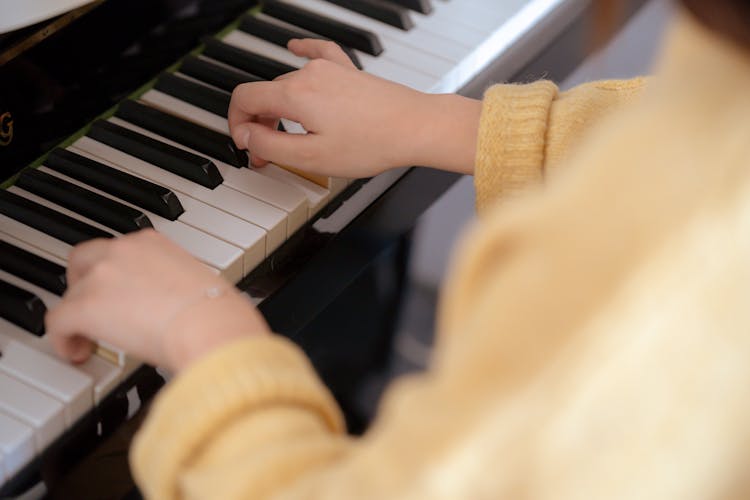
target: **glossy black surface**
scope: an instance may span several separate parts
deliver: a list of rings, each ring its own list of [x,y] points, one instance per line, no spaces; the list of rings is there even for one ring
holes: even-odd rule
[[[75,245],[96,238],[111,238],[112,234],[44,206],[12,192],[0,189],[0,213],[16,220],[26,225],[71,245]]]
[[[0,181],[7,179],[150,80],[196,47],[202,37],[220,30],[257,3],[253,0],[107,0],[86,15],[0,67],[0,124],[0,157]],[[0,54],[9,50],[30,34],[43,28],[43,24],[0,37]],[[8,124],[12,120],[12,139],[8,139]]]
[[[375,56],[380,55],[384,50],[378,36],[374,33],[326,17],[299,7],[272,0],[265,0],[263,12],[291,24],[321,35],[336,41],[346,46],[354,48]]]
[[[169,189],[146,180],[80,155],[74,152],[57,148],[52,151],[46,159],[43,165],[67,176],[80,181],[98,189],[170,220],[176,220],[184,211],[177,195]]]
[[[326,1],[398,28],[407,31],[414,27],[414,23],[406,9],[400,6],[381,0],[324,0]]]
[[[5,271],[60,296],[64,293],[67,287],[66,268],[57,264],[0,239],[0,269]]]
[[[328,39],[319,35],[314,34],[295,28],[280,25],[276,23],[266,21],[255,15],[248,15],[243,17],[242,21],[239,26],[240,30],[285,48],[291,39],[311,38]],[[360,60],[355,51],[349,47],[339,44],[355,66],[359,69],[363,68]]]
[[[121,233],[128,233],[147,228],[153,228],[151,221],[143,212],[96,193],[43,171],[36,169],[30,169],[21,173],[15,185],[42,198],[90,219]]]
[[[230,65],[234,67],[267,80],[272,80],[282,75],[299,69],[252,52],[244,50],[220,41],[214,38],[206,38],[204,41],[205,49],[204,54],[207,56]]]
[[[246,151],[239,150],[229,136],[146,105],[130,100],[125,100],[119,107],[115,116],[135,125],[188,147],[223,162],[239,168],[248,167],[249,161]]]
[[[433,8],[430,0],[387,0],[392,3],[400,5],[420,13],[424,14],[428,14],[432,12]]]
[[[242,71],[222,66],[213,61],[195,56],[189,56],[185,58],[180,67],[180,72],[231,93],[238,85],[249,82],[263,81],[261,77]]]
[[[30,292],[0,279],[0,317],[19,326],[33,335],[40,336],[44,334],[44,316],[47,310],[44,304],[39,297]]]
[[[207,158],[197,155],[105,120],[98,120],[92,124],[87,136],[130,155],[210,189],[217,187],[222,183],[223,179],[215,164]]]
[[[231,94],[225,91],[214,89],[173,74],[165,74],[159,78],[154,87],[155,89],[220,116],[227,117],[231,98]]]

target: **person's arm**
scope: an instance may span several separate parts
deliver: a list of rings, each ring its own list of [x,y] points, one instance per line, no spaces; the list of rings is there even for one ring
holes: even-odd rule
[[[282,76],[273,81],[243,84],[235,88],[229,111],[229,124],[233,139],[238,147],[249,150],[254,166],[261,166],[268,161],[326,175],[354,178],[372,176],[390,168],[419,165],[471,174],[473,168],[481,102],[452,94],[429,94],[356,70],[347,57],[335,43],[316,40],[293,40],[288,47],[298,55],[312,59],[303,69]],[[275,125],[280,117],[302,123],[308,135],[290,134],[278,131]]]
[[[553,82],[543,81],[525,85],[502,84],[491,87],[481,101],[450,94],[428,94],[357,71],[336,44],[317,40],[293,40],[289,50],[314,60],[302,69],[271,82],[244,84],[235,90],[229,112],[230,129],[237,145],[250,151],[257,167],[269,161],[323,174],[347,177],[366,177],[394,167],[422,165],[476,176],[479,209],[498,198],[517,191],[543,178],[545,174],[560,164],[587,131],[596,126],[606,114],[640,93],[644,85],[644,79],[595,82],[561,93]],[[279,116],[301,122],[310,133],[303,136],[277,132],[275,125]]]
[[[95,240],[77,246],[71,254],[68,267],[69,288],[63,300],[46,317],[47,334],[62,356],[82,362],[92,353],[90,339],[104,340],[143,360],[170,370],[177,376],[161,391],[131,450],[132,473],[146,498],[170,499],[185,498],[287,498],[341,500],[371,496],[391,499],[411,489],[420,498],[433,497],[424,483],[449,446],[461,440],[467,427],[463,422],[478,415],[477,404],[488,396],[474,386],[473,377],[465,378],[452,369],[437,378],[401,382],[381,408],[382,429],[371,431],[366,438],[347,437],[338,407],[301,350],[290,341],[271,334],[257,310],[232,287],[158,233],[148,230],[110,240]]]
[[[630,80],[599,81],[581,85],[562,93],[553,82],[543,81],[523,85],[503,84],[493,86],[485,93],[479,130],[478,149],[474,174],[477,197],[477,207],[480,211],[497,200],[509,197],[544,179],[568,158],[584,135],[602,123],[603,118],[640,94],[647,81],[641,77]]]

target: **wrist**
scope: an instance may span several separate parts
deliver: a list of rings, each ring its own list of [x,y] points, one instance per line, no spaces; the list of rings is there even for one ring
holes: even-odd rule
[[[231,341],[244,337],[269,333],[268,327],[260,315],[244,297],[231,287],[229,286],[216,296],[212,296],[210,287],[200,299],[188,303],[173,316],[165,327],[162,337],[164,358],[167,368],[175,373],[179,372],[207,354]]]
[[[473,175],[480,118],[482,107],[481,101],[453,94],[425,94],[420,104],[420,109],[416,114],[419,122],[414,125],[415,141],[411,149],[413,156],[409,164],[434,167],[438,169]]]

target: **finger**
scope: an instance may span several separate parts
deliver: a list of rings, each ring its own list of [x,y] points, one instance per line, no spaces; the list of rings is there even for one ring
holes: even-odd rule
[[[259,117],[256,122],[267,127],[272,130],[278,130],[280,120],[276,118],[270,117]],[[252,154],[250,154],[250,162],[253,167],[262,167],[268,164],[268,161],[262,158]]]
[[[295,120],[297,111],[291,107],[280,81],[273,82],[256,82],[243,84],[235,88],[230,103],[228,119],[230,129],[238,147],[243,147],[243,143],[233,130],[238,126],[249,121],[254,121],[254,117],[262,115],[280,118],[283,117]]]
[[[302,135],[298,134],[291,134],[272,129],[256,123],[246,123],[238,126],[237,132],[247,138],[247,147],[253,156],[269,162],[291,165],[304,169],[317,167],[315,154],[317,137],[313,134]]]
[[[287,47],[291,52],[300,57],[305,57],[311,59],[325,59],[346,67],[355,67],[350,59],[337,43],[332,41],[307,38],[309,39],[292,39],[288,42]]]
[[[253,117],[253,119],[235,126],[231,132],[234,141],[238,148],[249,150],[247,143],[247,129],[241,125],[249,123],[257,123],[258,125],[266,127],[271,130],[278,130],[278,126],[280,122],[279,118],[263,116],[261,117]],[[251,154],[251,161],[254,161],[253,165],[256,166],[267,163],[264,159]]]
[[[58,355],[75,363],[83,363],[93,354],[96,346],[93,341],[80,334],[84,330],[83,324],[85,313],[78,300],[65,300],[49,311],[45,318],[45,328],[48,337]]]
[[[104,239],[95,239],[78,245],[72,250],[69,256],[67,271],[67,279],[69,288],[72,287],[84,277],[94,265],[106,257],[112,244],[112,240]]]

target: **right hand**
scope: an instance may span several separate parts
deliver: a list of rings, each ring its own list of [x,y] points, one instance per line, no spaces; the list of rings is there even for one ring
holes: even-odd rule
[[[341,49],[335,43],[318,40],[293,40],[288,47],[298,55],[314,58],[301,69],[282,76],[271,82],[248,83],[238,86],[233,93],[229,113],[229,124],[233,139],[238,146],[251,152],[256,166],[268,161],[329,176],[352,177],[368,177],[393,167],[424,164],[454,170],[448,165],[445,147],[461,138],[452,128],[466,125],[439,99],[473,101],[455,96],[430,95],[356,70]],[[286,118],[301,123],[309,134],[303,135],[280,132],[270,125],[278,118]],[[461,160],[473,164],[480,105],[474,107],[476,125],[468,127],[470,137],[469,152]]]

